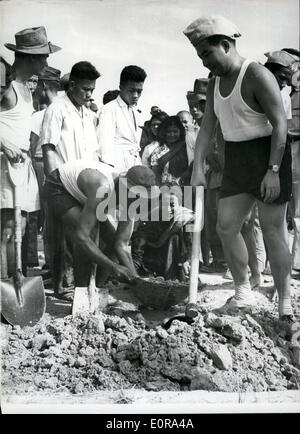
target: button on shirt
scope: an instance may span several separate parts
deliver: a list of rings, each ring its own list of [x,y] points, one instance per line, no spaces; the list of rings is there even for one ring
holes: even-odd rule
[[[96,160],[95,152],[98,148],[97,137],[93,117],[93,113],[84,106],[78,110],[66,94],[53,102],[46,110],[43,121],[41,135],[41,142],[42,146],[49,143],[54,145],[57,153],[63,163],[81,159]]]

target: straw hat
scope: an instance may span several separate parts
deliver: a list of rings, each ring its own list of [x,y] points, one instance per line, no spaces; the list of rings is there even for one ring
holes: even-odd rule
[[[60,50],[61,48],[48,42],[48,40],[45,28],[42,26],[40,27],[28,28],[20,31],[15,34],[15,38],[16,44],[6,43],[4,44],[6,48],[13,51],[28,54],[50,54]]]

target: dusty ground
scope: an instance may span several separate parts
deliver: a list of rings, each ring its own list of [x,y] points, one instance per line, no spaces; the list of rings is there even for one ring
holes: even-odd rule
[[[248,311],[222,313],[218,310],[233,293],[232,283],[218,275],[201,274],[201,279],[206,285],[198,294],[199,315],[192,325],[176,320],[167,331],[161,325],[166,318],[184,313],[184,302],[164,312],[143,307],[133,293],[122,285],[110,285],[109,310],[100,316],[70,316],[71,305],[53,298],[52,291],[47,290],[47,313],[35,327],[22,329],[1,324],[2,371],[2,398],[8,403],[16,397],[60,398],[91,396],[102,391],[107,394],[107,399],[114,397],[114,404],[132,404],[142,392],[149,395],[174,392],[188,396],[189,391],[202,391],[244,394],[264,392],[296,393],[299,402],[300,377],[299,350],[294,346],[297,335],[291,336],[290,329],[278,321],[276,304],[268,299],[272,284],[269,276],[259,292],[255,292],[256,306]],[[293,279],[293,304],[296,317],[300,321],[300,281]]]

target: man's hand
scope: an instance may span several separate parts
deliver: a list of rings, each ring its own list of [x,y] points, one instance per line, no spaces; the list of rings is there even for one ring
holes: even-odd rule
[[[184,262],[182,266],[182,269],[185,277],[188,279],[190,275],[191,265],[189,260],[188,260]]]
[[[191,185],[194,186],[202,186],[206,187],[206,181],[205,176],[203,172],[204,171],[195,171],[194,169],[192,174],[191,181]]]
[[[207,163],[209,164],[210,169],[214,172],[220,172],[222,169],[219,159],[218,153],[214,151],[214,152],[209,153],[206,159],[207,159]]]
[[[277,199],[280,194],[280,184],[279,175],[274,173],[271,171],[267,171],[267,172],[262,181],[261,186],[261,195],[265,203],[271,203],[275,200]]]
[[[11,163],[17,163],[24,162],[26,157],[23,153],[22,150],[13,144],[11,143],[2,143],[1,141],[1,149]]]
[[[121,282],[128,283],[130,283],[135,276],[133,274],[128,268],[118,264],[115,264],[112,270],[112,274],[113,274],[115,278]]]

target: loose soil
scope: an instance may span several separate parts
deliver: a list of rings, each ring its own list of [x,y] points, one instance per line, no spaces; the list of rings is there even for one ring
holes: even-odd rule
[[[2,372],[2,393],[5,397],[43,392],[52,396],[63,393],[69,395],[105,391],[136,389],[154,392],[165,391],[184,391],[199,390],[229,392],[257,392],[295,390],[300,389],[299,341],[291,332],[290,327],[278,320],[276,303],[269,299],[272,288],[272,282],[265,282],[260,291],[255,292],[256,304],[252,309],[225,313],[219,310],[229,296],[233,295],[232,283],[224,280],[220,275],[200,275],[206,285],[198,294],[199,315],[192,324],[175,320],[167,331],[162,326],[163,320],[171,316],[184,315],[184,302],[166,311],[143,307],[131,290],[119,285],[109,284],[109,307],[107,312],[96,316],[70,316],[71,304],[54,299],[52,291],[47,290],[47,312],[36,326],[22,328],[1,324]],[[292,280],[293,295],[292,302],[296,318],[300,321],[300,281]]]

